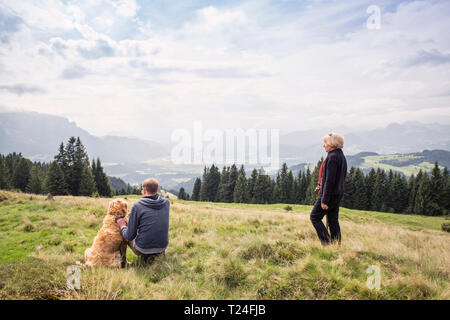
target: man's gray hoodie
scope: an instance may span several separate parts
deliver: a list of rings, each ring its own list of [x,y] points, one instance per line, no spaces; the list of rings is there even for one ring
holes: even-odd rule
[[[144,254],[153,254],[163,252],[168,245],[169,213],[170,202],[167,199],[157,194],[152,196],[145,196],[142,198],[133,206],[129,217],[128,226],[123,226],[120,231],[123,237],[129,241],[135,240],[135,245],[136,249]]]

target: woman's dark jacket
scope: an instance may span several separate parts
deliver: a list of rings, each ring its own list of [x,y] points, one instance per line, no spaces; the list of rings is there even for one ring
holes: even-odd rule
[[[347,172],[347,164],[346,159],[341,149],[336,149],[329,152],[323,167],[320,197],[321,195],[321,202],[324,204],[329,204],[330,197],[335,196],[342,196],[344,193],[344,187],[345,179]]]

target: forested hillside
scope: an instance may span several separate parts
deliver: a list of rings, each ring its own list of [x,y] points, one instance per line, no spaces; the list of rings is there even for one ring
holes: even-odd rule
[[[450,210],[450,182],[448,170],[446,166],[441,170],[436,161],[430,174],[421,170],[417,174],[407,177],[391,170],[371,169],[367,175],[359,168],[351,167],[346,177],[345,184],[345,192],[342,202],[342,206],[353,209],[400,213],[413,213],[434,216],[448,214]],[[285,163],[276,177],[272,178],[262,170],[254,169],[248,178],[243,166],[238,170],[236,165],[224,167],[221,172],[217,166],[205,167],[202,179],[197,178],[191,195],[184,195],[184,187],[182,198],[200,201],[271,204],[275,203],[298,204],[314,204],[316,197],[314,190],[318,181],[319,170],[322,160],[320,160],[311,173],[308,167],[306,171],[301,171],[295,176]]]

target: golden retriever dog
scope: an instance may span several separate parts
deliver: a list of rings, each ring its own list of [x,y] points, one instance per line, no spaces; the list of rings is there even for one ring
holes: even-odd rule
[[[103,224],[97,235],[94,239],[92,246],[85,251],[85,266],[97,266],[124,267],[126,264],[126,254],[127,244],[121,235],[119,228],[115,221],[119,217],[124,217],[128,222],[127,209],[127,202],[122,199],[115,199],[110,202],[108,211],[103,221]]]

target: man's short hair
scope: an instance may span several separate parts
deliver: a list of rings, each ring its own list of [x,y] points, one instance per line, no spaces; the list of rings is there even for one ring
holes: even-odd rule
[[[148,178],[150,179],[146,179],[142,184],[142,188],[149,194],[154,194],[158,192],[159,185],[157,180],[153,178]]]

